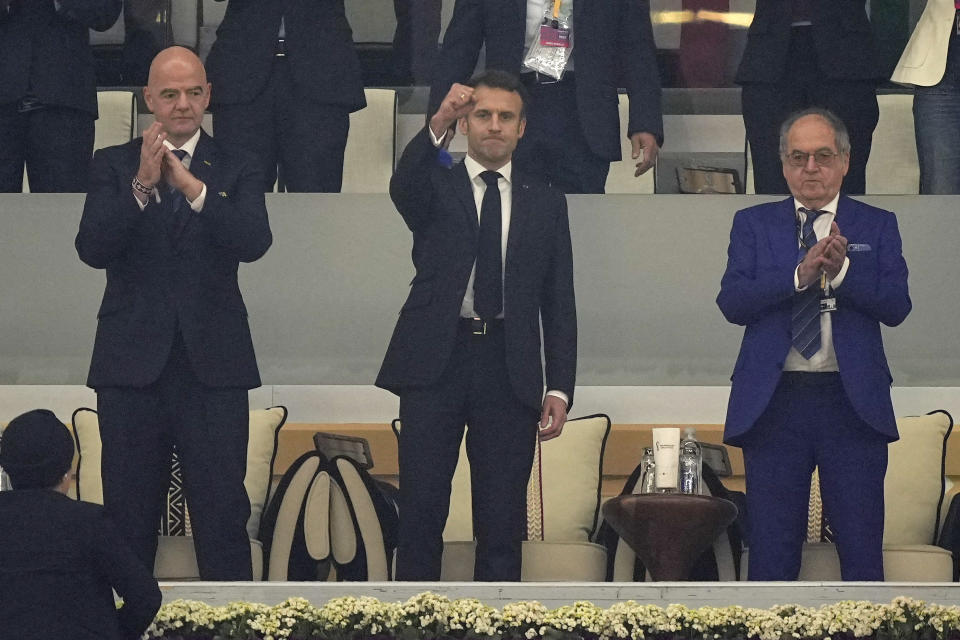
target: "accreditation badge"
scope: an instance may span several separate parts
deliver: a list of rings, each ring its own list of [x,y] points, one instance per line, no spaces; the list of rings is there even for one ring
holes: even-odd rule
[[[540,25],[528,44],[528,52],[524,60],[524,66],[530,70],[560,80],[572,54],[573,46],[573,0],[553,0],[547,2]]]

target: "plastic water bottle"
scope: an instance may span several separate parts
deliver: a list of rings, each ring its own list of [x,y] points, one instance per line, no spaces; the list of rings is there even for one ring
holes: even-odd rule
[[[679,487],[681,493],[698,495],[702,493],[702,449],[695,437],[695,429],[687,428],[680,446],[679,461]]]
[[[642,468],[640,480],[640,489],[638,493],[646,494],[651,493],[657,493],[656,484],[656,469],[653,448],[647,446],[644,450],[641,462]]]

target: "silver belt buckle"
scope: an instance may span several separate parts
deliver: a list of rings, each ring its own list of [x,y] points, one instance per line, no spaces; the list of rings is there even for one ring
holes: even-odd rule
[[[487,323],[476,317],[473,321],[474,327],[472,331],[472,335],[486,335],[487,331]],[[479,321],[479,327],[476,326]]]

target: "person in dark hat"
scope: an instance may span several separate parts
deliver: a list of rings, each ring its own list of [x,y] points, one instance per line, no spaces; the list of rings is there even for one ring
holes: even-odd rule
[[[9,476],[13,490],[0,492],[0,638],[36,639],[61,638],[111,640],[139,638],[152,621],[160,605],[161,596],[157,583],[115,531],[100,505],[75,501],[67,496],[74,445],[69,431],[50,410],[36,409],[14,418],[0,436],[0,466]],[[125,600],[122,608],[116,609],[113,593],[114,589]]]

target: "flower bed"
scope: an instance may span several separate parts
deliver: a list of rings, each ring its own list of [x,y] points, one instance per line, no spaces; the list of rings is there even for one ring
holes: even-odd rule
[[[195,601],[179,600],[163,606],[144,639],[214,640],[304,640],[317,637],[326,640],[431,640],[435,639],[494,640],[612,640],[645,638],[651,640],[846,640],[861,638],[876,640],[960,640],[960,607],[930,604],[902,597],[889,604],[847,601],[816,608],[782,605],[767,609],[734,607],[692,609],[679,605],[661,606],[622,602],[605,609],[584,601],[550,611],[538,602],[509,603],[499,610],[474,599],[453,600],[427,592],[402,603],[381,602],[371,597],[336,598],[317,608],[303,598],[292,598],[276,606],[237,602],[219,608]]]

